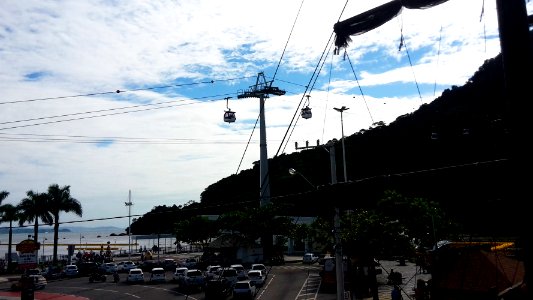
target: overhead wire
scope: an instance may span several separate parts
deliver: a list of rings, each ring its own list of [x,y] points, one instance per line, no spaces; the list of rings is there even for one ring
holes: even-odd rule
[[[297,118],[295,122],[296,115],[297,115],[304,100],[305,95],[308,91],[313,89],[308,87],[317,80],[319,72],[316,70],[320,70],[324,63],[323,60],[325,60],[325,54],[328,53],[327,49],[330,44],[335,33],[333,30],[317,63],[305,91],[302,95],[299,104],[296,109],[285,133],[279,148],[276,153],[276,156],[279,155],[280,151],[285,151],[289,141],[289,137],[288,139],[287,136],[289,132],[294,125],[298,119]],[[349,1],[347,0],[344,5],[339,16],[337,21],[339,21]]]
[[[422,96],[420,90],[414,71],[413,63],[412,63],[410,54],[409,53],[404,37],[403,32],[403,21],[401,21],[402,23],[400,29],[400,43],[398,51],[401,51],[402,48],[404,48],[407,55],[408,60],[411,67],[411,69],[415,83],[418,93],[421,102],[423,102]]]
[[[94,96],[114,94],[122,93],[139,91],[143,91],[176,87],[177,87],[206,84],[210,83],[212,84],[219,81],[230,81],[246,79],[252,78],[249,75],[248,77],[244,77],[225,79],[211,80],[207,81],[190,83],[184,84],[178,84],[161,86],[141,88],[134,89],[124,90],[117,89],[116,91],[98,92],[83,94],[62,96],[50,97],[19,100],[8,101],[0,102],[0,105],[21,103],[51,100],[57,100],[61,99],[74,98]]]
[[[367,110],[371,119],[372,124],[376,123],[375,122],[365,97],[365,95],[362,89],[357,76],[355,70],[347,52],[345,48],[345,56],[348,60],[350,66],[355,78],[362,97],[365,104]]]

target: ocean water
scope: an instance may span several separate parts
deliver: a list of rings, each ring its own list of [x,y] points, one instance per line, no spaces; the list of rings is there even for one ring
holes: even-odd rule
[[[102,246],[106,250],[108,245],[113,254],[123,253],[128,254],[130,247],[131,240],[131,253],[135,253],[142,249],[150,249],[155,245],[163,249],[175,248],[175,238],[169,237],[146,236],[134,235],[130,238],[126,235],[110,235],[114,233],[119,234],[120,232],[116,230],[103,230],[95,231],[89,228],[87,231],[73,232],[59,232],[57,253],[60,255],[68,255],[68,245],[74,245],[75,249],[74,254],[78,253],[78,250],[99,252]],[[49,256],[53,255],[53,231],[48,232],[39,232],[38,241],[42,245],[38,251],[38,256]],[[0,234],[0,258],[5,259],[8,252],[9,234]],[[13,233],[11,249],[12,253],[17,253],[16,246],[20,242],[29,238],[28,233]]]

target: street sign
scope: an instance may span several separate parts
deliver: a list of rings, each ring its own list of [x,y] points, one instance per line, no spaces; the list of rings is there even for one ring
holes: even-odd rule
[[[36,252],[32,252],[34,253],[20,253],[18,261],[18,267],[21,269],[26,269],[33,268],[37,267],[37,257]]]

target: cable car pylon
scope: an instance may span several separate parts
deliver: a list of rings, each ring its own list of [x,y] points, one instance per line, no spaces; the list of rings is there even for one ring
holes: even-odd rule
[[[247,90],[238,92],[238,99],[247,98],[260,98],[260,207],[267,206],[270,202],[270,189],[268,173],[269,173],[268,166],[268,159],[266,137],[266,132],[264,108],[264,102],[271,94],[280,96],[285,94],[285,91],[271,85],[273,81],[266,81],[265,77],[263,72],[259,72],[257,77],[256,84],[248,89]]]

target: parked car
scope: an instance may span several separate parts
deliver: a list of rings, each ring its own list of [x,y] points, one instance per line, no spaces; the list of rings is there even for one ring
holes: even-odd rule
[[[204,292],[205,294],[205,299],[225,299],[230,295],[232,294],[232,287],[228,281],[227,280],[219,279],[213,279],[206,281]]]
[[[53,280],[60,279],[63,277],[63,273],[60,267],[58,266],[48,266],[43,270],[42,275],[48,280]]]
[[[118,272],[118,267],[116,263],[112,262],[107,262],[109,263],[104,263],[100,265],[100,270],[107,274],[112,274],[116,272]]]
[[[246,271],[243,265],[241,264],[233,264],[229,266],[237,271],[238,279],[241,280],[245,280],[246,278]]]
[[[252,264],[250,269],[253,270],[261,270],[265,272],[266,272],[266,266],[263,264]]]
[[[173,259],[168,258],[170,259],[164,259],[161,264],[161,267],[168,271],[175,270],[175,269],[177,266],[177,262]]]
[[[161,262],[156,260],[146,260],[137,267],[143,270],[144,272],[148,272],[152,269],[156,267],[161,267]]]
[[[63,273],[65,277],[76,277],[80,274],[79,273],[77,265],[76,265],[70,264],[72,265],[66,265],[63,270]]]
[[[129,269],[128,275],[126,279],[126,282],[130,283],[139,282],[144,282],[144,274],[142,269],[139,268]]]
[[[305,253],[302,260],[304,264],[313,264],[317,262],[318,262],[319,257],[313,253]]]
[[[249,270],[247,274],[248,279],[257,287],[261,287],[264,284],[265,280],[265,276],[262,270]]]
[[[78,271],[80,276],[87,276],[98,271],[98,264],[95,262],[82,262],[77,265],[78,267]]]
[[[21,290],[25,287],[31,288],[34,289],[43,289],[46,287],[47,283],[47,279],[42,275],[22,275],[19,280],[14,283],[11,285],[11,289],[16,291]]]
[[[150,282],[166,282],[166,272],[164,268],[160,267],[155,267],[157,268],[153,268],[150,273]]]
[[[218,276],[218,272],[222,267],[219,265],[209,265],[206,269],[205,276],[207,280],[212,279]]]
[[[235,299],[239,298],[246,299],[253,299],[255,296],[257,291],[255,285],[249,280],[246,280],[242,281],[238,281],[233,287],[233,298]]]
[[[27,269],[25,272],[26,275],[43,275],[43,273],[40,269],[36,268],[31,268],[33,269]]]
[[[238,273],[236,269],[232,268],[222,268],[219,273],[219,277],[228,281],[231,286],[233,286],[238,281]]]
[[[132,261],[122,261],[117,263],[117,271],[120,272],[127,272],[131,269],[137,268],[137,265]]]
[[[183,262],[180,264],[184,267],[190,268],[191,269],[196,267],[197,263],[197,259],[193,258],[188,258]]]
[[[173,275],[173,281],[178,282],[182,279],[188,269],[189,268],[183,267],[177,267]]]
[[[191,289],[203,289],[205,285],[205,281],[206,281],[205,277],[201,270],[197,269],[188,269],[183,277],[179,282],[180,288]]]

